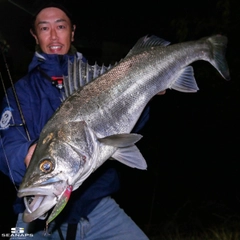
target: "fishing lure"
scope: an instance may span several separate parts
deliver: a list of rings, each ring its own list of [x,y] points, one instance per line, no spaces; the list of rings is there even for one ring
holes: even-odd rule
[[[53,221],[60,213],[63,210],[67,203],[69,199],[73,189],[73,186],[69,185],[66,188],[66,189],[61,196],[58,201],[51,213],[46,222],[46,227],[44,231],[44,235],[50,235],[50,232],[49,234],[48,229],[49,223]]]

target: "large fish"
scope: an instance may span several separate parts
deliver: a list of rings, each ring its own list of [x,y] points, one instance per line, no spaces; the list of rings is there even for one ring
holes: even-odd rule
[[[26,209],[22,218],[26,223],[40,217],[53,208],[51,213],[46,222],[47,224],[53,220],[64,207],[72,191],[77,189],[85,179],[108,159],[115,159],[131,167],[146,169],[146,162],[135,144],[142,136],[130,133],[146,105],[154,95],[167,89],[173,89],[183,92],[196,92],[198,88],[193,72],[193,68],[189,65],[195,61],[202,60],[210,62],[226,80],[230,79],[229,72],[225,56],[227,41],[226,36],[217,35],[194,41],[190,41],[172,45],[168,42],[155,36],[141,38],[130,51],[125,58],[94,80],[67,97],[42,130],[39,140],[31,161],[18,192],[18,197],[24,197]],[[69,72],[69,78],[76,75],[77,71],[74,66]]]

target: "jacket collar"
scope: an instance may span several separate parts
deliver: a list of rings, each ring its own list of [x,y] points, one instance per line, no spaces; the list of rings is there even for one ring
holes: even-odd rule
[[[67,54],[63,55],[51,54],[47,54],[43,53],[35,52],[32,61],[29,66],[28,70],[29,72],[36,68],[37,67],[39,67],[49,75],[52,76],[58,76],[67,75],[68,67],[68,62],[69,60],[73,62],[75,56],[79,59],[83,58],[81,53],[77,53],[73,55]]]

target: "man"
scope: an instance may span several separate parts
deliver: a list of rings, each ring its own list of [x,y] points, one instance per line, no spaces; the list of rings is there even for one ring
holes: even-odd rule
[[[3,148],[0,152],[0,170],[14,181],[15,185],[19,186],[31,159],[33,153],[36,146],[39,135],[43,127],[61,103],[61,92],[65,90],[53,84],[54,80],[50,81],[51,77],[60,77],[67,74],[67,63],[69,59],[73,61],[74,56],[84,59],[81,53],[78,53],[72,44],[76,27],[72,22],[72,18],[69,12],[65,8],[58,4],[51,3],[41,8],[35,15],[31,32],[36,41],[37,49],[32,61],[29,66],[28,74],[18,81],[15,86],[19,101],[25,120],[30,139],[27,138],[25,130],[21,125],[22,121],[20,112],[15,99],[13,90],[9,89],[2,105],[2,120],[5,116],[5,120],[1,127],[1,137]],[[60,215],[50,224],[49,229],[50,235],[44,237],[48,239],[95,239],[143,240],[148,238],[132,220],[118,205],[110,196],[119,189],[119,181],[116,170],[106,164],[105,166],[100,168],[87,179],[80,188],[73,192],[71,197],[67,205]],[[36,220],[31,223],[24,223],[22,220],[22,213],[25,208],[22,199],[18,199],[13,208],[19,216],[15,227],[24,228],[25,233],[33,234],[31,239],[42,239],[45,221],[40,220]],[[148,118],[148,113],[147,108],[136,129],[143,126]]]

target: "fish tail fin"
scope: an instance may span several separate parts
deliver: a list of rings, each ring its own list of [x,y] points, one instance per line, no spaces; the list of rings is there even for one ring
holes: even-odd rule
[[[207,38],[207,41],[210,42],[212,51],[212,57],[210,61],[211,63],[218,71],[222,76],[224,78],[227,80],[230,80],[230,77],[228,65],[225,57],[226,49],[228,40],[226,36],[218,35],[217,35]]]

